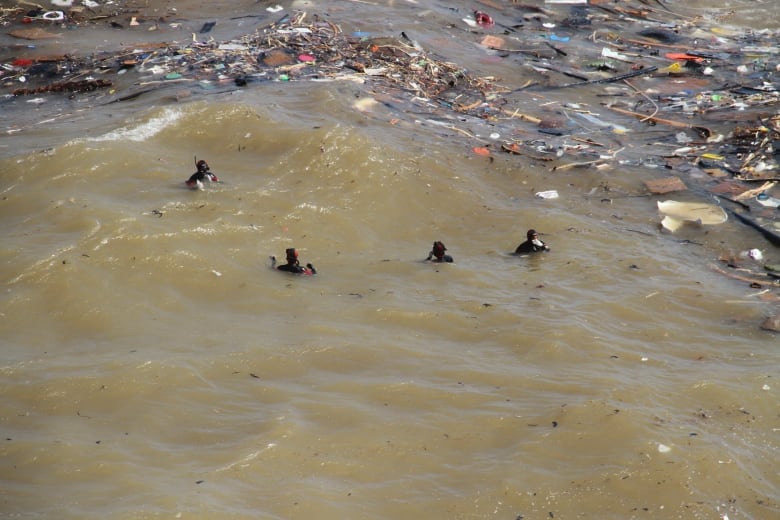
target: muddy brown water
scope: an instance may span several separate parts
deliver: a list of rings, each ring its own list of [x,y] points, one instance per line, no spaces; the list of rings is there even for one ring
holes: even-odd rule
[[[657,197],[641,196],[643,181],[658,174],[646,164],[613,162],[608,168],[553,171],[547,165],[509,154],[475,155],[472,141],[409,104],[372,104],[364,85],[348,81],[269,83],[177,98],[178,88],[161,89],[120,104],[96,105],[46,94],[41,104],[4,100],[0,144],[0,222],[2,226],[0,325],[2,403],[0,407],[0,518],[526,518],[770,519],[780,516],[778,336],[757,326],[778,308],[771,295],[711,270],[719,257],[757,248],[777,264],[778,250],[735,221],[712,227],[687,226],[675,235],[658,230]],[[504,84],[521,85],[536,74],[518,57],[501,58],[478,45],[484,34],[461,21],[476,7],[503,22],[512,6],[450,2],[282,2],[282,13],[268,13],[269,2],[180,2],[138,2],[138,16],[165,20],[155,25],[105,27],[65,30],[57,41],[36,40],[31,53],[113,49],[120,42],[185,40],[211,20],[214,39],[230,39],[295,8],[326,14],[345,31],[395,35],[402,30],[426,48],[479,74],[501,76]],[[686,16],[722,14],[728,27],[777,28],[778,16],[762,2],[686,2]],[[268,259],[290,247],[319,270],[317,277],[290,277],[269,268]],[[196,157],[206,159],[224,182],[198,193],[182,188]],[[509,255],[533,226],[553,251],[525,259]],[[443,240],[456,262],[441,266],[423,262],[434,240]],[[571,93],[571,102],[598,105],[599,88]],[[483,142],[506,127],[469,125]],[[551,102],[539,91],[525,99],[528,107]],[[704,201],[706,194],[690,190],[679,196]],[[556,200],[534,196],[544,190],[557,190]],[[609,141],[613,135],[594,127],[592,135]],[[28,44],[2,36],[3,45]]]

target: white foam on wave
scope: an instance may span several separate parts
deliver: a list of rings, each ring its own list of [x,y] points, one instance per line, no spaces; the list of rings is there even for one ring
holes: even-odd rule
[[[87,141],[96,142],[127,140],[139,142],[145,141],[153,137],[180,119],[184,114],[182,110],[168,107],[163,109],[162,113],[146,121],[134,126],[126,126],[112,131],[98,137],[87,138]]]

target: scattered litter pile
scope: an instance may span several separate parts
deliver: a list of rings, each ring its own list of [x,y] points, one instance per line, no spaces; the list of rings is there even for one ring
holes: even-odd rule
[[[36,85],[13,88],[11,93],[17,96],[53,91],[87,91],[114,86],[111,80],[81,82],[84,89],[79,88],[74,78],[99,75],[106,76],[135,68],[140,76],[139,86],[149,85],[152,81],[181,79],[200,82],[201,86],[228,81],[242,87],[251,81],[266,80],[282,81],[353,77],[371,78],[374,84],[406,91],[427,99],[434,99],[457,84],[461,89],[477,91],[484,97],[488,92],[500,88],[488,80],[472,77],[456,65],[427,56],[421,48],[402,34],[400,38],[381,37],[365,38],[344,35],[339,27],[331,22],[298,12],[242,38],[230,42],[194,41],[184,44],[144,44],[127,51],[78,58],[66,55],[37,58],[33,60],[17,59],[3,67],[3,86],[32,83]],[[62,77],[60,81],[46,82],[54,75]]]
[[[475,76],[462,67],[426,52],[404,32],[389,38],[345,32],[328,18],[292,12],[238,39],[220,43],[204,36],[185,43],[154,43],[83,57],[61,55],[27,59],[21,56],[0,65],[0,93],[15,97],[52,93],[95,95],[95,102],[122,102],[166,86],[186,84],[204,90],[239,88],[268,81],[349,80],[361,81],[372,96],[402,100],[414,105],[415,114],[427,113],[447,127],[480,143],[472,149],[478,154],[511,153],[548,166],[551,171],[579,168],[607,169],[626,164],[651,166],[654,173],[674,171],[676,176],[648,179],[647,194],[666,194],[694,187],[714,193],[725,206],[716,208],[719,223],[729,214],[756,230],[775,246],[780,245],[780,167],[777,156],[780,145],[780,93],[775,84],[780,72],[779,34],[768,31],[739,31],[726,27],[721,20],[677,12],[685,7],[633,0],[624,2],[547,0],[543,6],[518,3],[502,6],[483,0],[492,12],[475,11],[450,21],[445,31],[459,26],[490,57],[522,69],[525,81],[507,87],[500,78]],[[666,212],[667,229],[673,232],[683,221],[697,220]],[[601,99],[599,104],[571,101],[579,89],[588,89],[587,99]],[[12,36],[25,39],[48,38],[50,34],[17,32]],[[488,125],[502,138],[494,141],[480,136]],[[677,211],[689,201],[669,201],[666,207]],[[780,286],[772,272],[763,278],[766,285]],[[20,11],[5,9],[0,16],[20,16]]]

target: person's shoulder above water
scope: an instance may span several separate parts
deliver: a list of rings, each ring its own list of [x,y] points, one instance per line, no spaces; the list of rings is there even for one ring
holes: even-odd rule
[[[190,188],[196,190],[204,190],[204,182],[219,182],[218,176],[211,171],[209,166],[205,160],[198,160],[196,163],[196,167],[197,171],[191,175],[189,179],[184,183]]]
[[[540,239],[537,231],[533,229],[527,230],[527,239],[516,248],[515,254],[526,254],[540,252],[550,251],[550,248]]]
[[[429,253],[426,261],[438,262],[443,263],[451,263],[455,261],[452,256],[445,254],[447,250],[444,244],[440,241],[434,241],[432,249]]]
[[[277,266],[276,256],[271,256],[272,267],[274,267],[278,270],[295,274],[312,275],[318,273],[311,263],[307,263],[305,267],[300,265],[300,261],[298,259],[298,253],[295,248],[288,248],[286,251],[286,263]]]

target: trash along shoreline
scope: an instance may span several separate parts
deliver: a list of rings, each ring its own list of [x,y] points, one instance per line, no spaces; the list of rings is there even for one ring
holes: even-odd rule
[[[780,92],[776,85],[780,72],[780,33],[769,31],[742,31],[723,26],[715,19],[685,16],[662,3],[548,0],[541,5],[476,2],[474,12],[453,12],[453,23],[462,26],[485,54],[513,65],[521,60],[526,80],[521,84],[508,84],[500,77],[475,75],[464,67],[427,51],[405,32],[386,36],[346,32],[330,16],[268,7],[270,21],[237,38],[219,42],[208,35],[215,22],[206,23],[186,42],[143,42],[93,54],[25,57],[23,44],[13,59],[0,61],[0,103],[45,103],[43,96],[77,97],[97,106],[128,101],[160,89],[186,90],[185,98],[212,91],[262,87],[264,82],[353,81],[375,100],[413,106],[415,119],[427,115],[431,123],[466,141],[472,152],[490,160],[501,153],[552,172],[580,167],[608,171],[623,165],[646,166],[650,174],[641,189],[647,196],[659,196],[660,227],[671,234],[684,225],[718,226],[732,217],[763,239],[775,257],[780,242],[780,167],[777,159],[780,146]],[[713,264],[712,269],[761,290],[762,301],[780,302],[780,264],[765,262],[759,248]],[[51,25],[88,22],[82,10],[47,11],[26,6],[0,11],[3,20],[16,26],[25,18],[42,20],[47,26],[6,31],[20,41],[55,38]],[[566,100],[580,88],[601,88],[599,107]],[[765,330],[780,331],[780,312],[761,325]],[[708,202],[690,202],[685,190],[711,195]],[[10,124],[5,133],[25,132]],[[131,21],[137,20],[131,13],[118,13]]]

